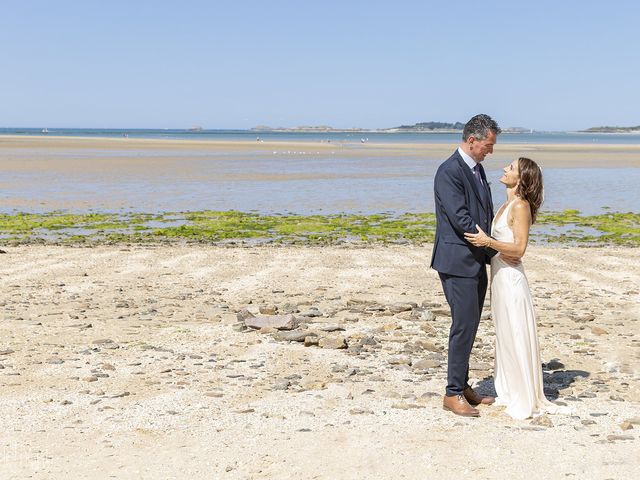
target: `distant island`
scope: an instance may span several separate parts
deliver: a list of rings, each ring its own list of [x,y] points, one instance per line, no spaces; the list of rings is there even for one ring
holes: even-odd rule
[[[640,133],[640,125],[636,126],[626,127],[612,126],[608,126],[592,127],[585,130],[581,130],[580,132],[591,133]]]
[[[272,127],[263,125],[259,125],[250,129],[250,131],[261,132],[367,132],[384,131],[382,130],[356,128],[358,127],[350,128],[334,128],[330,126],[323,125],[315,126],[280,127]]]
[[[282,127],[273,127],[262,125],[251,128],[251,131],[260,132],[352,132],[363,133],[370,132],[393,133],[462,133],[465,124],[460,122],[451,123],[443,122],[435,122],[422,122],[411,125],[402,125],[397,127],[376,129],[352,128],[335,128],[326,125],[312,126]],[[503,133],[532,133],[534,130],[520,127],[502,128]]]

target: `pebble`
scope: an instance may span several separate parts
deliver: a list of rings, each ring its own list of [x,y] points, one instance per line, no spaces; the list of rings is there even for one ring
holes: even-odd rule
[[[544,414],[533,419],[530,423],[532,425],[549,428],[550,427],[554,427],[554,425],[548,415]]]
[[[319,347],[327,349],[343,349],[349,347],[344,337],[340,336],[329,336],[327,337],[323,337],[319,339],[318,343]]]

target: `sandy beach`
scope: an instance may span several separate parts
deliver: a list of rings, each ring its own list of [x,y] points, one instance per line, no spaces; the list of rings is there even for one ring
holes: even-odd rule
[[[453,479],[461,476],[525,479],[544,465],[544,478],[632,478],[640,466],[637,454],[640,423],[640,250],[631,248],[557,249],[531,246],[524,259],[537,311],[547,397],[573,407],[573,415],[514,422],[498,407],[482,407],[480,419],[459,418],[441,410],[449,316],[436,273],[428,269],[430,247],[314,248],[227,248],[199,246],[144,247],[110,246],[91,248],[33,246],[4,248],[0,270],[0,302],[3,312],[0,352],[2,440],[1,479],[99,478],[184,479],[188,478],[289,479],[428,478]],[[486,309],[472,357],[472,381],[484,391],[492,391],[493,327]],[[257,317],[291,312],[301,324],[292,332],[244,329],[237,316],[245,309]],[[286,340],[287,334],[320,339],[321,346]]]

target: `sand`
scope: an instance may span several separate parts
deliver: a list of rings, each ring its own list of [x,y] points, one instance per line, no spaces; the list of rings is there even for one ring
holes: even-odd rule
[[[0,258],[0,329],[0,415],[2,419],[0,479],[104,478],[179,479],[196,478],[283,479],[490,478],[529,479],[534,471],[544,478],[633,478],[640,466],[638,451],[640,420],[640,250],[620,248],[560,249],[530,246],[525,261],[538,315],[543,362],[559,361],[544,373],[547,391],[574,409],[573,416],[554,415],[535,422],[511,420],[500,407],[481,407],[480,419],[459,418],[441,409],[449,318],[436,273],[428,269],[430,247],[314,248],[232,248],[184,246],[78,248],[48,246],[8,247]],[[345,338],[350,349],[330,349],[276,340],[275,334],[240,330],[236,316],[245,307],[258,316],[260,306],[278,307],[279,311],[297,310],[304,327],[323,336]],[[493,327],[486,310],[472,357],[472,381],[484,389],[491,389]],[[418,309],[396,313],[405,302],[414,302]],[[417,361],[426,360],[427,369],[415,369]]]

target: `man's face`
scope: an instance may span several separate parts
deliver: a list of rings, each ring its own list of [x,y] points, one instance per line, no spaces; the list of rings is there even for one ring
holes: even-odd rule
[[[493,146],[495,145],[497,138],[496,134],[494,132],[490,131],[486,139],[482,140],[479,140],[473,136],[470,136],[468,140],[470,155],[476,162],[482,162],[487,155],[493,152]]]

